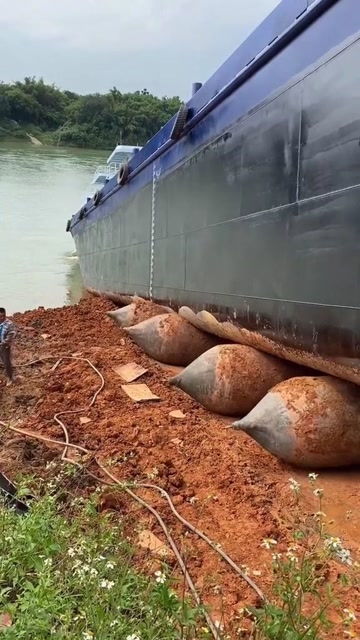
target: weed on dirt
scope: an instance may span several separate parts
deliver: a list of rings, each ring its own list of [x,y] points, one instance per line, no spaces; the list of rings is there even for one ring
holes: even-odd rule
[[[196,630],[201,628],[202,611],[176,596],[165,565],[150,578],[136,572],[132,564],[132,550],[124,535],[120,520],[98,511],[99,492],[95,491],[87,498],[75,497],[64,490],[63,479],[74,473],[74,468],[65,466],[49,484],[29,478],[20,490],[20,496],[37,486],[38,498],[32,501],[28,515],[20,516],[4,505],[0,505],[0,532],[2,543],[0,554],[0,630],[7,639],[44,640],[48,638],[74,640],[143,640],[193,638]]]
[[[346,590],[355,585],[359,578],[359,566],[341,540],[328,534],[325,523],[326,515],[323,511],[324,490],[317,485],[318,474],[309,473],[308,481],[318,502],[318,510],[310,516],[304,514],[301,498],[301,485],[291,477],[289,481],[289,487],[295,498],[294,504],[292,542],[283,552],[277,551],[277,539],[265,539],[262,545],[271,555],[274,578],[271,597],[261,608],[250,608],[247,612],[254,621],[254,640],[320,640],[327,637],[332,630],[336,621],[339,634],[342,625],[342,637],[359,638],[356,631],[357,615],[352,609],[342,608],[340,591],[334,589],[334,582],[331,578],[335,572],[337,582]]]

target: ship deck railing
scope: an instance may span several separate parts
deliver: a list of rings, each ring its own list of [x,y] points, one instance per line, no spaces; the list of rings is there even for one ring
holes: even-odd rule
[[[123,163],[112,162],[108,164],[100,165],[96,168],[93,179],[93,183],[99,182],[100,177],[104,183],[107,179],[111,179],[118,171]]]

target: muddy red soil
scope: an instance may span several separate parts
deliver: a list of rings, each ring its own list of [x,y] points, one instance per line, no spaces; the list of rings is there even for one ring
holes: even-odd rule
[[[250,575],[269,596],[272,583],[271,552],[261,546],[264,537],[278,540],[277,551],[284,551],[291,541],[295,498],[289,487],[289,477],[301,482],[303,511],[312,514],[319,509],[306,473],[286,466],[266,452],[246,435],[229,429],[229,421],[209,413],[182,392],[167,383],[175,369],[162,366],[148,358],[105,313],[115,306],[107,300],[89,297],[76,306],[52,310],[41,309],[14,315],[20,329],[14,359],[18,364],[49,356],[72,355],[89,358],[105,377],[105,386],[92,408],[78,415],[66,417],[70,440],[93,451],[120,480],[156,483],[168,491],[180,513],[220,545],[240,566],[247,567]],[[56,412],[86,407],[99,385],[99,378],[83,361],[64,361],[52,372],[53,360],[16,369],[20,378],[14,387],[0,389],[0,419],[31,431],[62,439],[63,434],[52,418]],[[142,495],[162,514],[186,558],[188,568],[204,601],[212,607],[214,618],[223,619],[231,638],[243,623],[241,610],[246,605],[256,605],[256,594],[208,547],[193,534],[189,534],[172,515],[162,498],[154,492],[142,491]],[[356,559],[360,538],[359,470],[322,471],[316,484],[325,490],[323,506],[331,533],[340,537]],[[1,431],[0,469],[14,478],[19,471],[41,471],[47,461],[61,454],[58,448],[25,439],[7,431]],[[113,368],[134,361],[149,370],[139,381],[147,384],[160,401],[149,403],[135,403],[121,390],[122,381]],[[140,530],[150,529],[161,539],[162,534],[153,517],[123,494],[116,502],[120,517],[132,525],[128,529],[136,546]],[[332,581],[341,598],[342,606],[360,612],[360,593],[357,586],[342,587],[340,577],[346,570],[343,564],[333,566]],[[145,570],[153,571],[154,563],[147,551],[142,549],[136,559]],[[186,416],[182,420],[168,416],[172,410],[181,410]],[[338,626],[325,637],[336,638],[344,635]],[[79,421],[84,416],[90,421]]]

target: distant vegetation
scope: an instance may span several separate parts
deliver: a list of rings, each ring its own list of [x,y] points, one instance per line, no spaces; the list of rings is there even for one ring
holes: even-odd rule
[[[10,84],[0,83],[0,137],[10,137],[24,138],[28,132],[46,143],[83,147],[102,148],[113,148],[120,138],[123,144],[135,144],[142,145],[162,127],[179,108],[180,102],[179,97],[166,97],[160,98],[150,94],[146,89],[132,93],[123,93],[115,87],[105,94],[79,95],[70,91],[62,91],[54,85],[48,85],[42,80],[26,77],[24,81]]]

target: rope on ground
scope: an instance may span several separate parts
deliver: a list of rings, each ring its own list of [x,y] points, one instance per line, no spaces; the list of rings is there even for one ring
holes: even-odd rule
[[[65,444],[68,448],[72,448],[79,451],[88,456],[90,455],[90,451],[81,446],[70,442],[64,441],[59,441],[59,440],[31,432],[9,425],[2,421],[0,421],[0,426],[1,426],[19,434],[24,436],[48,443],[54,444],[63,447]],[[62,460],[76,466],[82,470],[86,471],[87,474],[95,480],[108,486],[113,486],[112,481],[111,483],[97,476],[87,469],[85,465],[73,460],[69,458],[62,458]],[[65,426],[66,434],[67,432],[66,428]]]
[[[188,585],[198,606],[201,605],[201,600],[196,588],[188,572],[184,561],[165,523],[159,513],[150,505],[127,487],[122,485],[123,484],[97,460],[96,461],[99,467],[108,477],[112,479],[115,484],[120,486],[128,495],[153,514],[161,527],[171,547]],[[220,636],[211,616],[204,610],[204,616],[215,640],[220,640]]]
[[[253,580],[243,572],[240,568],[222,549],[200,530],[197,528],[184,518],[181,515],[176,509],[168,493],[161,487],[157,485],[139,483],[135,486],[143,488],[151,489],[159,492],[167,501],[171,510],[177,519],[186,527],[202,539],[227,562],[241,578],[245,580],[249,585],[257,594],[261,600],[265,601],[265,596]]]
[[[51,360],[57,360],[51,370],[51,371],[55,371],[63,360],[73,360],[86,362],[101,379],[101,383],[100,385],[94,394],[90,402],[86,407],[75,410],[71,410],[59,412],[54,415],[54,419],[61,428],[65,437],[65,447],[62,454],[61,459],[68,462],[75,462],[67,459],[67,452],[69,445],[69,438],[67,430],[64,424],[60,419],[60,416],[80,414],[87,411],[94,405],[99,394],[103,389],[105,385],[105,380],[101,373],[88,358],[77,356],[60,355],[62,356],[47,356],[30,361],[26,363],[20,363],[15,366],[18,367],[25,367]],[[83,449],[83,452],[89,453],[87,450]]]
[[[105,384],[104,378],[100,372],[88,359],[75,356],[60,356],[51,370],[55,371],[63,359],[71,359],[85,361],[101,379],[101,383],[96,391],[87,407],[76,410],[70,410],[56,413],[53,418],[61,428],[64,434],[65,441],[61,442],[54,439],[43,436],[39,436],[18,428],[7,425],[3,422],[0,422],[1,425],[20,434],[56,444],[63,447],[61,459],[83,469],[99,482],[104,482],[103,479],[97,477],[86,469],[82,464],[67,457],[67,451],[70,446],[79,450],[87,455],[91,454],[88,450],[81,446],[70,443],[68,431],[66,426],[62,421],[59,416],[70,415],[81,413],[92,407]],[[152,513],[160,525],[182,571],[189,588],[198,606],[201,605],[201,600],[199,595],[176,544],[171,535],[165,523],[158,512],[150,505],[127,487],[122,487],[129,496]],[[220,640],[220,636],[216,627],[210,615],[204,610],[204,616],[210,630],[215,640]],[[95,462],[104,473],[117,485],[122,486],[121,482],[114,476],[95,458]],[[54,358],[50,357],[46,360]]]
[[[94,460],[99,467],[112,481],[111,483],[92,474],[84,465],[65,457],[63,452],[61,459],[82,469],[95,480],[108,486],[118,485],[133,499],[152,513],[159,523],[170,546],[183,573],[187,583],[193,595],[197,605],[201,605],[201,599],[191,578],[188,572],[184,561],[165,523],[158,512],[154,508],[124,485],[114,476],[96,459]],[[62,446],[64,450],[70,447],[79,450],[88,455],[91,452],[78,445],[72,444],[69,440],[68,433],[65,426],[64,429],[66,436],[63,442],[50,438],[19,429],[0,421],[0,425],[11,430],[23,435]],[[204,616],[215,640],[221,640],[218,631],[212,619],[208,613],[204,610]]]
[[[86,362],[101,379],[101,383],[96,391],[87,407],[76,410],[71,410],[59,412],[54,415],[54,419],[57,423],[62,429],[65,437],[66,446],[64,448],[62,455],[62,459],[63,461],[67,460],[67,453],[69,442],[69,438],[67,429],[64,424],[60,419],[59,416],[72,415],[78,414],[87,411],[94,405],[99,394],[103,389],[105,385],[105,381],[104,378],[100,372],[91,362],[88,358],[86,358],[75,356],[61,356],[52,368],[54,372],[64,359],[69,359]]]
[[[63,355],[58,357],[48,356],[16,366],[28,366],[44,361],[57,360],[51,370],[55,371],[64,359],[86,362],[100,378],[101,382],[88,405],[84,408],[59,412],[54,415],[54,419],[61,428],[64,434],[65,440],[61,441],[14,427],[0,421],[0,425],[25,436],[63,447],[61,459],[82,469],[96,481],[110,486],[114,483],[119,486],[132,498],[152,513],[159,523],[172,549],[197,604],[201,602],[198,593],[175,543],[159,513],[150,505],[120,481],[98,460],[94,457],[93,459],[101,470],[112,482],[107,481],[95,475],[82,464],[67,457],[68,448],[72,448],[90,457],[92,453],[83,447],[70,442],[67,428],[59,416],[78,414],[88,410],[94,405],[99,394],[103,389],[105,385],[104,377],[88,358],[73,356]],[[186,527],[202,539],[232,567],[237,574],[241,576],[257,594],[261,600],[265,600],[264,595],[260,589],[221,548],[207,536],[179,514],[174,505],[168,493],[161,486],[141,483],[136,486],[140,488],[156,490],[166,499],[174,516]],[[210,616],[205,611],[205,616],[215,640],[219,640],[219,634]]]
[[[255,582],[241,570],[239,566],[215,543],[201,531],[184,518],[181,515],[176,509],[168,493],[161,487],[157,485],[138,483],[135,485],[140,488],[151,489],[155,490],[162,494],[166,499],[175,517],[190,530],[201,538],[217,553],[247,582],[262,600],[265,600],[265,596]],[[66,437],[65,442],[17,428],[0,421],[0,425],[11,430],[23,435],[60,446],[70,448],[80,451],[86,455],[90,455],[90,452],[82,446],[69,442],[68,433],[66,427],[62,424]],[[114,481],[108,482],[92,473],[83,465],[69,458],[62,458],[63,460],[77,466],[82,469],[95,480],[108,486],[112,486],[113,482],[125,489],[129,488],[117,479],[95,458],[94,460],[101,470]]]

